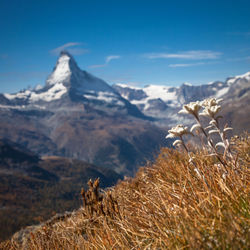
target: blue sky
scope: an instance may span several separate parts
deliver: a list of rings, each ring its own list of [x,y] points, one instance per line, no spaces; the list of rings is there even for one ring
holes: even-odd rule
[[[56,63],[58,52],[64,48],[73,54],[80,67],[102,78],[111,84],[117,82],[128,83],[138,86],[143,86],[147,84],[161,84],[177,86],[184,82],[190,82],[194,84],[202,84],[217,80],[224,80],[229,76],[242,74],[250,70],[250,0],[225,1],[221,0],[177,1],[141,0],[124,0],[107,1],[109,0],[56,1],[0,0],[0,92],[14,92],[24,88],[38,84],[43,84]]]

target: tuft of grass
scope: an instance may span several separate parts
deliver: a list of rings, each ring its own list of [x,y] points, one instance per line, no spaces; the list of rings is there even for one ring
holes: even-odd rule
[[[1,244],[1,249],[184,249],[250,249],[250,215],[249,211],[250,185],[250,165],[250,136],[246,135],[232,140],[231,152],[237,157],[223,159],[226,164],[226,176],[223,168],[217,158],[208,156],[209,152],[204,148],[191,153],[195,161],[195,165],[204,178],[200,178],[190,162],[190,152],[164,148],[154,163],[140,169],[134,178],[126,178],[114,187],[105,191],[99,190],[99,180],[89,181],[89,191],[82,190],[83,206],[78,210],[67,216],[43,224],[33,230],[27,232],[25,237],[19,238],[15,234],[11,240]]]

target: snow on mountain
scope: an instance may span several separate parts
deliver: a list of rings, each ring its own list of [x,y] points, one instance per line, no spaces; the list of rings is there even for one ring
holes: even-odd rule
[[[151,85],[147,85],[146,87],[142,88],[135,87],[131,87],[125,84],[116,84],[112,86],[122,95],[122,96],[128,100],[133,104],[138,106],[141,110],[145,111],[151,109],[153,104],[155,106],[158,101],[159,106],[160,105],[165,104],[171,107],[175,107],[178,106],[178,97],[177,92],[178,88],[168,87],[169,86]]]
[[[100,91],[96,93],[94,91],[91,96],[91,92],[87,93],[89,94],[84,94],[83,96],[88,99],[97,100],[103,101],[107,103],[111,103],[113,104],[115,103],[117,105],[123,106],[125,105],[124,102],[123,102],[118,99],[116,94],[111,92],[104,92]]]
[[[131,103],[136,105],[140,104],[144,104],[144,110],[146,110],[150,108],[151,107],[150,102],[152,102],[152,100],[156,100],[159,99],[166,103],[170,106],[176,106],[177,104],[177,96],[176,92],[173,88],[165,86],[155,85],[149,85],[144,88],[143,89],[146,95],[146,97],[140,100],[131,100]]]
[[[188,82],[184,82],[183,85],[192,86],[194,86],[192,84]]]
[[[34,90],[38,91],[39,90],[43,88],[43,86],[39,84],[37,84],[34,88]]]
[[[225,87],[217,91],[215,95],[216,98],[219,98],[223,96],[228,92],[230,87],[228,86]]]
[[[59,83],[53,86],[45,92],[38,93],[34,92],[32,92],[30,96],[30,100],[31,102],[35,102],[41,100],[48,102],[51,102],[49,101],[60,99],[67,91],[66,87],[61,83]]]
[[[163,100],[164,102],[173,101],[177,100],[177,96],[175,91],[171,91],[171,89],[174,90],[171,87],[155,85],[149,85],[144,88],[144,90],[147,96],[151,99],[155,99],[159,98]]]
[[[52,73],[47,80],[47,84],[49,85],[53,85],[64,82],[69,81],[72,73],[72,69],[76,68],[77,70],[77,66],[73,58],[67,53],[63,52],[59,58],[57,62],[56,66]]]
[[[232,77],[229,77],[226,81],[228,85],[230,85],[234,83],[239,80],[243,80],[250,81],[250,72],[247,72],[247,73],[240,75]]]
[[[36,91],[26,90],[22,92],[20,92],[16,94],[4,94],[4,96],[10,100],[18,99],[22,99],[27,100],[31,103],[33,103],[42,100],[48,102],[59,99],[63,96],[62,95],[66,93],[67,91],[66,87],[61,83],[58,83],[53,86],[46,91],[42,92]]]
[[[26,91],[21,91],[15,94],[11,94],[5,93],[4,95],[7,99],[11,100],[16,99],[26,99],[30,96],[31,92],[30,90],[24,90]]]

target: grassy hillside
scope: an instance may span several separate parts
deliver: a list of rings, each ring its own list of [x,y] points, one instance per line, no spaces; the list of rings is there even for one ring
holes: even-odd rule
[[[208,156],[208,152],[204,149],[198,150],[192,154],[192,160],[202,177],[201,179],[190,161],[190,153],[164,148],[154,164],[141,168],[135,178],[127,179],[119,183],[113,188],[105,192],[99,192],[98,181],[89,182],[89,191],[82,190],[83,206],[78,210],[69,215],[55,218],[35,228],[31,228],[16,235],[9,241],[2,243],[2,249],[130,249],[179,249],[183,248],[190,249],[250,249],[249,231],[250,227],[249,201],[250,195],[250,173],[249,169],[250,155],[250,136],[246,135],[237,139],[233,139],[232,153],[235,160],[226,159],[225,164],[226,172],[214,156]]]

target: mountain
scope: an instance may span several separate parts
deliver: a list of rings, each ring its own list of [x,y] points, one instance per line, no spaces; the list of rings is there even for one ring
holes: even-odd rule
[[[202,85],[194,86],[189,83],[185,83],[178,87],[174,87],[154,85],[149,85],[142,88],[134,87],[124,84],[116,84],[112,86],[125,98],[140,109],[145,115],[153,117],[157,119],[156,123],[161,126],[170,125],[175,125],[179,122],[190,122],[188,118],[177,116],[177,112],[181,109],[182,105],[193,101],[202,100],[209,97],[224,98],[223,113],[226,116],[227,120],[235,125],[237,133],[249,128],[249,120],[248,116],[250,97],[250,72],[248,72],[243,75],[227,78],[225,82],[217,81]],[[244,121],[239,121],[240,116]],[[238,110],[239,107],[245,107],[242,109]]]
[[[7,138],[25,147],[39,155],[54,155],[78,159],[104,167],[113,169],[118,173],[129,175],[133,174],[140,165],[151,159],[161,146],[166,145],[164,139],[165,132],[151,123],[151,119],[143,114],[137,107],[124,98],[112,87],[102,80],[79,68],[73,57],[67,52],[63,50],[58,59],[56,65],[46,82],[44,86],[33,89],[24,90],[14,94],[0,94],[0,138]]]
[[[104,81],[79,68],[74,59],[68,52],[62,51],[54,69],[47,80],[45,86],[33,89],[34,90],[28,90],[21,91],[15,94],[5,94],[1,96],[0,101],[2,107],[23,110],[37,109],[44,110],[72,110],[72,102],[75,104],[84,104],[84,106],[79,106],[73,105],[73,110],[79,109],[83,108],[89,110],[93,109],[102,111],[108,109],[109,114],[111,111],[137,116],[135,117],[143,117],[142,113],[133,105],[125,99],[114,89]]]
[[[80,191],[82,187],[86,188],[86,184],[89,179],[100,178],[102,187],[104,188],[115,184],[122,177],[112,170],[107,170],[82,161],[59,157],[47,157],[41,158],[37,155],[31,152],[22,146],[7,140],[0,140],[0,241],[7,238],[16,231],[27,225],[38,223],[39,221],[48,219],[54,213],[70,211],[79,207],[80,203]]]

